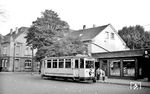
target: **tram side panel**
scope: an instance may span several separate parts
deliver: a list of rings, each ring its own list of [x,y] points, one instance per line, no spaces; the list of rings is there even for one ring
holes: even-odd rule
[[[46,76],[50,76],[54,77],[52,76],[57,77],[73,77],[74,76],[73,71],[70,67],[70,69],[63,69],[55,68],[57,69],[51,68],[46,68],[44,71],[44,75]]]

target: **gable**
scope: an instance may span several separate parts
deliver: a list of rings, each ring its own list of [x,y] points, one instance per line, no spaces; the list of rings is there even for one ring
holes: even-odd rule
[[[100,32],[95,38],[93,38],[92,42],[106,49],[108,53],[109,50],[109,52],[113,51],[128,50],[128,49],[125,42],[124,42],[118,34],[116,30],[110,25],[108,26],[102,31],[101,30],[101,34]],[[96,53],[100,50],[96,49],[96,48],[93,44],[92,46],[92,52],[94,53]],[[113,38],[112,36],[113,34]],[[100,47],[99,49],[101,49]]]
[[[20,35],[28,31],[28,28],[26,27],[22,27],[18,29],[18,30],[11,33],[9,33],[5,36],[3,38],[3,43],[6,43],[4,42],[9,43],[13,40],[16,40]]]
[[[25,43],[26,43],[26,38],[25,40],[26,33],[23,33],[19,35],[15,40],[16,42]]]

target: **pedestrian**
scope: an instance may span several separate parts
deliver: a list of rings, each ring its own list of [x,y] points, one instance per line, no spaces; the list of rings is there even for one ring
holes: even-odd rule
[[[100,69],[100,79],[105,82],[106,79],[105,72],[104,70]]]
[[[100,80],[100,69],[99,67],[96,71],[96,76],[97,80]]]

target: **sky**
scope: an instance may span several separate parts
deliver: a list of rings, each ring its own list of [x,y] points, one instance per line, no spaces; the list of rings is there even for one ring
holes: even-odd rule
[[[120,30],[121,29],[125,26],[132,26],[139,25],[144,26],[146,30],[150,30],[150,10],[149,12],[150,6],[150,0],[0,0],[0,11],[2,11],[6,14],[0,15],[0,34],[4,35],[9,34],[11,27],[14,31],[16,27],[23,27],[21,26],[29,27],[31,26],[33,21],[34,21],[38,18],[36,17],[41,17],[41,12],[42,12],[46,9],[52,10],[58,13],[58,14],[60,18],[68,23],[70,27],[70,29],[76,30],[84,28],[83,27],[83,25],[86,25],[86,28],[90,28],[93,27],[93,23],[96,26],[100,26],[108,24],[111,24],[116,30]]]

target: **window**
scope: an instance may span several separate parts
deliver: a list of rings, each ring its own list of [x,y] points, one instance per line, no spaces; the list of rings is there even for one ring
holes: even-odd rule
[[[25,60],[25,68],[31,68],[31,60]]]
[[[25,55],[32,55],[32,52],[30,48],[31,47],[27,47],[25,50]]]
[[[51,68],[51,60],[47,60],[47,68]]]
[[[20,46],[16,46],[15,49],[15,54],[18,55],[19,55],[20,51]]]
[[[71,68],[71,59],[65,59],[65,68]]]
[[[59,59],[59,68],[64,68],[64,59]]]
[[[78,68],[79,66],[79,60],[75,60],[75,68]]]
[[[112,60],[110,63],[110,75],[115,76],[120,76],[120,69],[121,71],[120,63],[121,65],[120,60]]]
[[[2,63],[2,67],[5,67],[5,60],[3,58]]]
[[[105,32],[106,34],[106,39],[109,39],[109,32]]]
[[[126,76],[135,76],[135,60],[123,60],[123,75]]]
[[[7,67],[7,64],[8,60],[7,59],[3,59],[2,62],[2,67]]]
[[[53,62],[53,68],[57,68],[57,59],[54,59]]]
[[[94,62],[92,61],[87,60],[86,63],[86,68],[94,68]]]
[[[114,33],[111,33],[111,39],[114,39]]]
[[[84,68],[84,59],[82,57],[80,60],[80,68]]]
[[[7,53],[7,46],[3,47],[3,54],[6,55]]]

